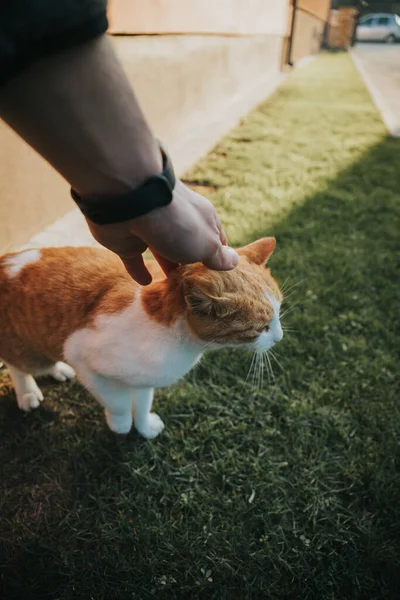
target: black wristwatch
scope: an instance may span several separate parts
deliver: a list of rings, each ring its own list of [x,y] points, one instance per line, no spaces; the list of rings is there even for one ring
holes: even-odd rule
[[[84,200],[71,188],[71,195],[83,214],[94,223],[102,225],[125,221],[131,219],[144,215],[157,208],[168,205],[173,200],[173,190],[175,186],[175,176],[172,164],[169,156],[163,145],[159,142],[160,149],[163,161],[163,170],[161,174],[152,176],[148,179],[139,187],[123,195],[118,196],[98,197],[100,198],[92,197]]]

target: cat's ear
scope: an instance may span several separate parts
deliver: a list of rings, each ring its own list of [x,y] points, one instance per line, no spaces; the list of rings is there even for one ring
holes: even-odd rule
[[[237,250],[240,256],[244,256],[251,262],[258,265],[262,265],[266,263],[273,252],[275,248],[276,244],[276,239],[273,237],[267,237],[256,241],[244,247]]]
[[[224,317],[234,312],[234,304],[229,296],[223,297],[217,297],[208,293],[197,284],[189,281],[190,282],[184,282],[184,292],[185,302],[193,314],[201,316]]]

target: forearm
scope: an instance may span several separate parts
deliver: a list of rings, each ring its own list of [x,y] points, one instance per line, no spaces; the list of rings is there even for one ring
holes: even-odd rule
[[[129,83],[116,57],[110,41],[104,36],[57,55],[43,59],[9,82],[0,91],[0,116],[62,175],[81,196],[96,196],[125,193],[162,169],[160,152]]]

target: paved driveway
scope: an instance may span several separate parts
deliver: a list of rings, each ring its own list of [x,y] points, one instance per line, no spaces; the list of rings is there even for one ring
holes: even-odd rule
[[[383,118],[390,132],[400,138],[400,44],[368,43],[359,43],[353,48],[352,53],[355,63],[364,79],[379,109],[381,110]]]

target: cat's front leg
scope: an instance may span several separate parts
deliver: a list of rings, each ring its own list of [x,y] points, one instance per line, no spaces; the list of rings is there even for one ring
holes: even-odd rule
[[[154,388],[135,388],[133,391],[132,406],[134,414],[134,421],[135,427],[140,434],[147,439],[153,439],[159,435],[164,428],[164,424],[160,417],[155,413],[151,411],[154,393]]]
[[[130,387],[118,381],[104,377],[88,369],[83,368],[81,366],[76,369],[79,380],[88,388],[100,403],[104,406],[107,423],[111,430],[119,434],[126,434],[130,431],[132,424],[132,391]]]

